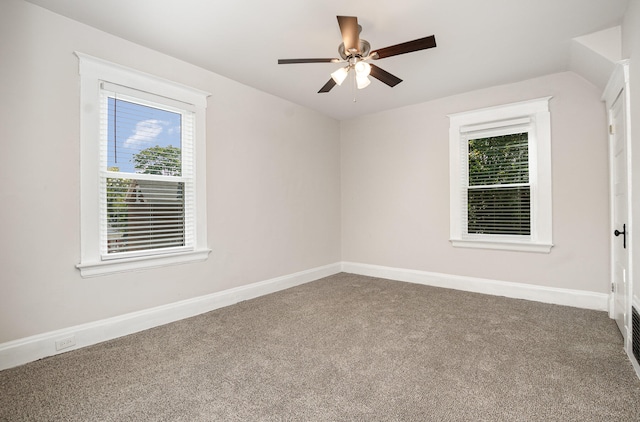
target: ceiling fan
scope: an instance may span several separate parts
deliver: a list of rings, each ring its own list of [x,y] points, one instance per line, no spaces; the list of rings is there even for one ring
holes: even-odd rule
[[[401,79],[375,65],[367,62],[371,60],[375,60],[430,48],[437,47],[434,35],[372,51],[369,41],[358,38],[362,28],[358,23],[357,17],[347,16],[337,16],[338,22],[343,40],[338,49],[339,54],[341,58],[279,59],[277,64],[318,63],[347,63],[347,66],[341,68],[331,74],[331,78],[317,93],[328,93],[336,84],[341,85],[348,75],[349,71],[353,69],[356,75],[356,82],[358,90],[364,88],[370,84],[369,75],[392,87],[400,83]]]

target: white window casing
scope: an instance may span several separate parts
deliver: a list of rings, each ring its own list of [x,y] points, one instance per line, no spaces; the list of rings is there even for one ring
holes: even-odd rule
[[[551,174],[551,137],[549,103],[551,96],[537,99],[448,115],[450,122],[449,146],[450,150],[450,241],[454,247],[495,249],[549,253],[552,247],[552,197]],[[468,209],[467,202],[469,174],[468,164],[469,148],[469,140],[503,136],[525,132],[528,137],[528,181],[526,185],[530,195],[530,234],[481,234],[469,232],[467,222]]]
[[[205,117],[208,93],[77,52],[79,60],[81,99],[80,111],[81,123],[81,175],[81,259],[77,267],[84,277],[205,260],[211,251],[207,248],[206,227],[206,153]],[[107,99],[117,97],[144,107],[154,107],[181,115],[182,137],[186,142],[181,147],[181,171],[180,175],[140,174],[112,172],[107,168],[106,153],[105,116]],[[125,180],[152,200],[147,199],[159,208],[179,207],[181,228],[160,237],[171,239],[166,243],[157,242],[153,249],[136,248],[138,250],[114,251],[107,247],[109,232],[107,225],[106,182],[119,178]],[[167,189],[180,186],[180,201],[175,200],[176,195],[167,195]],[[173,247],[175,233],[183,231],[184,235],[178,246]],[[144,238],[148,240],[158,234],[147,233]]]

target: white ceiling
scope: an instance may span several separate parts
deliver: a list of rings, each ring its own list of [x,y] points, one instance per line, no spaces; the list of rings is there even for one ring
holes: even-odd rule
[[[202,67],[245,84],[316,110],[334,118],[343,119],[425,101],[467,91],[526,79],[569,69],[571,39],[619,25],[629,0],[392,0],[270,0],[28,0],[33,3],[75,20]],[[356,92],[346,83],[325,94],[317,93],[340,63],[277,65],[277,58],[339,58],[337,51],[341,38],[336,15],[357,16],[362,29],[361,37],[370,42],[373,50],[434,34],[437,41],[436,48],[378,60],[375,64],[404,80],[393,89],[374,79],[368,88]]]

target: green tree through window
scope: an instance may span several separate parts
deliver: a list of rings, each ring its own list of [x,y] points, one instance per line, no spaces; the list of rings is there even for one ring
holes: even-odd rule
[[[156,146],[144,149],[133,155],[132,161],[136,170],[136,172],[146,174],[166,175],[171,176],[181,176],[181,152],[180,148],[169,145],[164,147],[157,145]]]
[[[528,153],[528,132],[468,140],[468,193],[467,197],[468,215],[468,233],[475,234],[529,235],[531,231],[530,214],[531,216]]]

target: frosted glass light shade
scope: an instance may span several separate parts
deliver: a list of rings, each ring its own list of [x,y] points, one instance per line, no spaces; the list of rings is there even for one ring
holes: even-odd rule
[[[360,76],[367,76],[371,73],[371,68],[370,64],[363,61],[360,61],[355,64],[355,70],[357,75]]]
[[[337,70],[332,73],[331,74],[332,79],[337,83],[335,84],[341,85],[346,78],[348,74],[348,67],[344,67]]]
[[[367,75],[357,75],[356,78],[357,88],[360,89],[366,88],[371,82]]]

